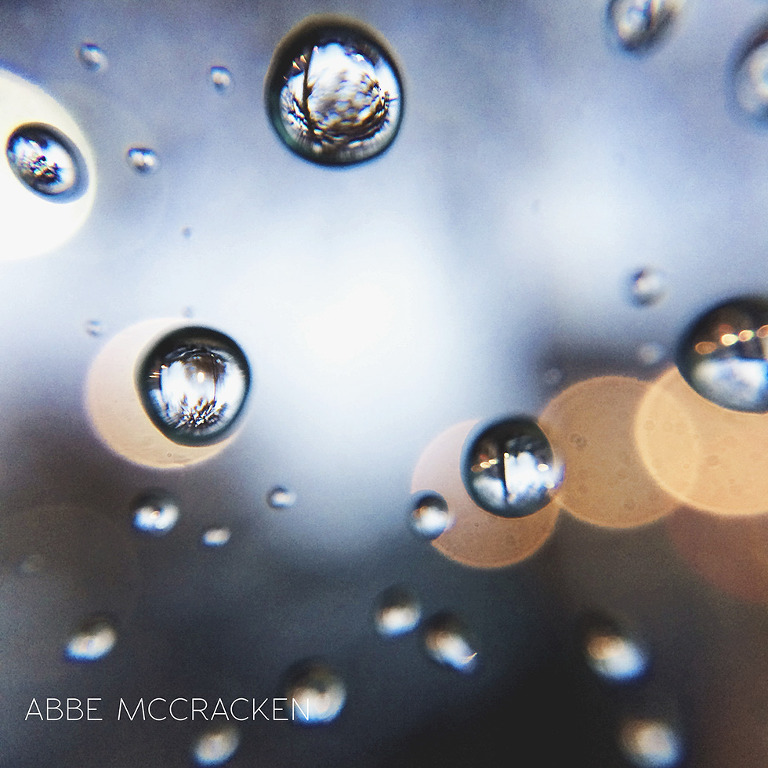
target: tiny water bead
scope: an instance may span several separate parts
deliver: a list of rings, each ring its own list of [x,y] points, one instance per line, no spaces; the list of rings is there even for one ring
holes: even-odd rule
[[[478,654],[469,639],[468,633],[463,623],[455,615],[448,613],[441,613],[430,618],[425,627],[424,638],[424,646],[429,657],[439,664],[463,673],[472,673],[478,666]]]
[[[451,527],[454,517],[443,497],[434,493],[428,493],[417,497],[410,515],[410,524],[413,531],[420,536],[428,540],[434,540]]]
[[[272,124],[287,146],[301,156],[320,164],[345,165],[365,161],[383,152],[396,136],[402,117],[402,89],[396,68],[386,50],[387,46],[375,32],[355,23],[330,21],[303,25],[289,35],[275,53],[267,80],[267,109]]]
[[[88,320],[85,324],[85,330],[88,335],[94,337],[100,337],[103,333],[103,326],[100,320]]]
[[[387,590],[379,597],[375,612],[375,624],[378,634],[384,637],[396,637],[408,633],[417,627],[421,618],[421,609],[418,602],[410,592],[397,586]]]
[[[117,641],[117,632],[109,621],[104,618],[93,618],[84,623],[74,636],[68,641],[65,651],[66,658],[76,661],[95,661],[107,655],[113,648]]]
[[[719,406],[733,410],[762,413],[768,411],[768,301],[760,298],[742,298],[723,303],[705,312],[695,320],[683,335],[677,351],[677,363],[680,373],[696,392]]]
[[[633,303],[640,307],[644,307],[651,306],[658,303],[666,294],[666,279],[663,273],[655,269],[649,268],[645,268],[637,271],[632,274],[629,281],[629,287],[630,297]]]
[[[526,418],[510,418],[492,424],[467,441],[462,462],[464,484],[472,499],[482,508],[502,517],[523,517],[536,512],[548,503],[552,492],[561,484],[564,472],[561,462],[556,458],[545,434],[535,422]]]
[[[200,327],[190,327],[174,331],[161,339],[148,354],[139,368],[137,378],[138,388],[146,411],[153,423],[170,439],[182,445],[203,445],[219,442],[237,422],[245,404],[250,385],[250,370],[246,357],[238,345],[229,337],[217,331]]]
[[[192,750],[193,758],[197,765],[204,766],[217,766],[226,763],[236,752],[240,742],[240,736],[238,730],[232,726],[223,726],[205,732],[197,739]]]
[[[663,361],[667,355],[667,351],[664,346],[656,342],[647,342],[640,345],[637,350],[637,358],[640,363],[645,366],[653,366],[657,365]]]
[[[144,175],[148,175],[157,171],[159,167],[159,159],[156,152],[153,149],[144,147],[133,147],[128,150],[126,154],[126,159],[129,165],[137,172]]]
[[[734,89],[736,102],[743,112],[749,117],[761,123],[768,123],[768,29],[763,29],[748,45],[736,64],[734,75]]]
[[[287,509],[293,507],[297,499],[297,494],[293,491],[281,486],[277,486],[270,491],[267,497],[267,501],[270,507],[274,509]]]
[[[627,683],[642,677],[648,670],[648,655],[638,642],[630,637],[610,621],[592,621],[584,634],[584,652],[587,664],[602,679],[614,683]]]
[[[623,724],[620,734],[620,745],[627,759],[638,768],[673,768],[681,763],[683,756],[683,745],[679,734],[671,725],[661,720],[649,719],[630,719]]]
[[[231,537],[231,530],[226,527],[213,527],[205,530],[201,538],[202,544],[207,547],[212,548],[222,547],[228,543]]]
[[[155,535],[163,535],[167,533],[176,525],[179,515],[179,507],[175,500],[170,495],[163,492],[159,491],[141,495],[133,504],[133,524],[136,529],[144,533]]]
[[[83,43],[78,50],[77,56],[82,65],[87,69],[93,71],[99,71],[107,68],[107,58],[105,53],[99,46],[92,43]]]
[[[215,90],[220,93],[227,93],[233,88],[234,82],[231,72],[225,67],[221,66],[211,66],[209,76]]]
[[[18,127],[10,136],[6,146],[6,156],[11,168],[20,181],[33,191],[49,199],[59,202],[67,202],[75,199],[83,193],[86,185],[85,165],[75,145],[65,136],[53,127],[40,124],[29,124]]]
[[[310,663],[295,668],[290,674],[286,692],[287,706],[293,721],[305,725],[325,724],[332,721],[339,715],[346,701],[346,689],[340,677],[326,665],[321,663]]]
[[[608,7],[608,24],[619,45],[626,51],[641,51],[655,44],[665,32],[680,10],[681,0],[612,0]]]

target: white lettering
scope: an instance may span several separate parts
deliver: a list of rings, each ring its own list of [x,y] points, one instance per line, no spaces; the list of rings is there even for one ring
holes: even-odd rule
[[[269,716],[262,711],[262,707],[269,701],[266,697],[257,709],[255,705],[255,700],[253,700],[253,715],[252,719],[256,720],[256,714],[259,713],[265,718],[263,719],[269,720]]]
[[[276,706],[278,701],[283,701],[287,702],[287,698],[277,698],[273,700],[273,720],[277,721],[278,720],[288,720],[288,717],[277,717],[277,712],[283,712],[284,710],[280,707]]]
[[[184,698],[175,698],[171,703],[169,707],[169,711],[172,718],[177,721],[183,721],[189,719],[187,716],[182,717],[178,717],[174,715],[173,711],[173,707],[176,702],[180,701],[184,702],[188,702],[188,700]]]
[[[205,713],[208,705],[205,699],[193,697],[191,701],[191,719],[194,720],[196,712],[200,714],[203,719],[207,720],[208,718]],[[202,708],[196,707],[194,702],[202,702]]]
[[[43,720],[44,718],[35,697],[31,702],[28,710],[25,717],[25,721],[31,716],[36,716]]]
[[[141,721],[145,720],[144,702],[142,697],[140,698],[132,715],[130,713],[122,698],[121,698],[119,703],[117,719],[120,720],[122,711],[124,708],[129,720],[133,721],[140,709],[141,711]]]

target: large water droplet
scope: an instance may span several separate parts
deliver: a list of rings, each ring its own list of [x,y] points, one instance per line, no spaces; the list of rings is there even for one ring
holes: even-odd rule
[[[677,351],[677,364],[681,374],[696,392],[720,406],[735,410],[751,412],[768,412],[768,300],[747,298],[726,302],[709,310],[696,319],[683,335]]]
[[[549,502],[551,493],[563,480],[563,468],[561,462],[555,457],[549,442],[540,427],[533,421],[523,418],[513,418],[494,423],[469,439],[462,459],[464,484],[473,500],[482,508],[502,517],[522,517],[536,512]]]
[[[240,737],[236,728],[232,726],[223,726],[204,732],[196,741],[193,748],[193,757],[196,763],[201,766],[215,766],[224,764],[233,756],[239,745]]]
[[[292,720],[301,724],[323,724],[334,720],[342,710],[346,699],[346,689],[338,675],[328,667],[319,663],[313,663],[296,668],[290,675],[286,696],[288,700],[287,707],[292,713]]]
[[[421,609],[418,602],[410,592],[397,586],[385,591],[378,600],[375,615],[375,624],[378,633],[385,637],[395,637],[408,633],[417,627],[421,617]]]
[[[126,159],[129,165],[137,172],[146,175],[156,172],[159,167],[159,159],[156,153],[153,149],[144,147],[134,147],[129,149],[126,155]]]
[[[224,546],[228,543],[231,537],[231,530],[226,527],[213,527],[206,530],[201,537],[202,544],[207,547],[215,548]]]
[[[132,504],[133,516],[133,525],[137,530],[154,535],[162,535],[167,533],[175,526],[179,516],[179,509],[175,500],[169,495],[161,491],[157,491],[142,495]]]
[[[73,143],[64,135],[52,127],[40,124],[27,124],[16,129],[8,139],[6,147],[7,160],[16,176],[31,190],[57,202],[72,201],[84,192],[86,184],[85,165],[79,152]]]
[[[735,97],[739,106],[747,116],[761,123],[768,122],[768,29],[764,29],[751,40],[736,65],[734,76]]]
[[[106,618],[93,618],[84,623],[77,633],[69,641],[64,652],[69,659],[77,661],[95,661],[107,655],[112,649],[117,641],[117,634],[111,623]]]
[[[297,494],[293,491],[281,486],[277,486],[270,491],[267,497],[267,501],[270,507],[274,509],[286,509],[292,507],[296,502],[297,498]]]
[[[646,49],[658,41],[680,10],[681,0],[611,0],[608,7],[608,23],[620,46],[627,51],[638,51]]]
[[[464,673],[471,673],[477,668],[478,660],[478,654],[469,639],[467,630],[461,621],[455,616],[449,613],[441,613],[430,618],[425,627],[424,642],[427,653],[433,660],[442,665]]]
[[[681,762],[683,755],[682,741],[676,730],[669,724],[659,720],[647,719],[633,719],[624,723],[621,729],[620,742],[622,749],[629,760],[639,768],[672,768]]]
[[[107,68],[107,57],[103,50],[97,45],[90,43],[83,43],[79,49],[77,55],[79,60],[83,66],[92,71],[98,71]]]
[[[224,93],[228,92],[233,88],[234,82],[231,72],[225,67],[221,66],[212,66],[210,70],[210,79],[216,91],[220,93]]]
[[[410,515],[410,523],[413,531],[425,539],[432,540],[444,533],[454,523],[454,517],[450,511],[444,498],[434,493],[427,493],[417,497]]]
[[[322,164],[344,165],[363,161],[381,153],[390,145],[398,130],[402,112],[402,89],[396,69],[386,51],[386,45],[371,31],[354,24],[317,23],[301,27],[286,38],[275,53],[268,78],[267,105],[269,116],[277,132],[290,148],[303,157]]]
[[[189,327],[172,332],[159,341],[146,357],[138,372],[138,385],[146,411],[157,427],[170,439],[183,445],[202,445],[216,442],[223,438],[237,421],[245,403],[250,384],[250,370],[244,353],[231,338],[211,329],[196,327]]]
[[[645,674],[648,668],[648,656],[639,643],[626,635],[612,622],[598,620],[591,622],[584,636],[584,651],[587,663],[594,672],[606,681],[617,683],[626,683],[637,679]]]
[[[630,296],[633,302],[638,306],[644,307],[653,305],[659,302],[666,294],[666,280],[664,274],[657,270],[652,268],[646,268],[637,271],[631,275],[629,284]]]

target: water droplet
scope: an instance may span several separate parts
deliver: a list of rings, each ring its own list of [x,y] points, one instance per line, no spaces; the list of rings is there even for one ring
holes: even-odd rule
[[[117,641],[117,634],[111,623],[103,618],[93,618],[84,623],[75,635],[68,642],[65,652],[69,659],[77,661],[95,661],[107,655],[112,649]]]
[[[751,412],[768,412],[768,300],[745,298],[726,302],[707,311],[697,318],[683,335],[677,351],[677,364],[681,374],[696,392],[716,404],[729,409]]]
[[[182,236],[186,239],[190,239],[192,235],[192,228],[188,226],[184,227],[181,231]]]
[[[420,536],[429,540],[435,539],[451,527],[454,521],[454,516],[450,511],[446,502],[440,495],[433,493],[429,493],[418,496],[416,500],[410,516],[411,529]]]
[[[645,674],[648,668],[648,658],[646,653],[637,642],[629,637],[611,622],[599,621],[593,623],[584,635],[584,649],[587,663],[594,672],[606,681],[617,683],[626,683],[637,679]]]
[[[270,507],[274,509],[286,509],[292,507],[295,503],[297,499],[296,493],[281,486],[277,486],[270,491],[267,497],[267,501]]]
[[[441,613],[430,618],[425,627],[424,642],[427,653],[433,660],[442,665],[464,673],[471,673],[477,668],[478,660],[478,655],[468,638],[468,633],[462,622],[456,617],[449,613]]]
[[[226,545],[229,541],[231,537],[231,530],[226,527],[213,527],[206,530],[203,534],[201,539],[204,546],[211,547],[220,547]]]
[[[139,173],[147,175],[154,173],[159,168],[159,159],[155,151],[149,148],[133,147],[127,151],[126,157],[128,164]]]
[[[396,637],[408,633],[417,627],[421,618],[421,609],[415,597],[408,591],[398,587],[394,587],[385,591],[379,598],[375,613],[375,625],[378,633],[385,637]]]
[[[98,46],[91,43],[83,43],[79,49],[77,55],[79,60],[83,66],[92,71],[98,71],[106,69],[108,61],[105,52]]]
[[[546,370],[543,375],[543,380],[546,386],[551,387],[555,387],[561,384],[564,379],[564,374],[562,370],[556,367],[553,367]]]
[[[619,45],[627,51],[642,51],[655,44],[665,32],[678,13],[681,5],[680,0],[612,0],[608,7],[608,23]]]
[[[224,764],[233,756],[239,746],[240,738],[239,733],[235,727],[229,725],[211,729],[205,732],[198,738],[193,747],[193,757],[196,763],[201,766],[215,766]]]
[[[46,565],[46,560],[44,556],[40,554],[33,554],[24,558],[19,567],[19,570],[26,575],[32,575],[37,574],[43,571]]]
[[[291,712],[293,720],[301,724],[323,724],[334,720],[342,710],[346,699],[346,688],[336,673],[324,664],[312,663],[297,668],[290,674],[287,688],[288,708]]]
[[[652,268],[644,268],[633,273],[631,277],[629,286],[631,299],[635,305],[642,307],[650,306],[659,302],[666,295],[666,280],[664,274],[657,270]]]
[[[734,75],[735,98],[739,106],[747,116],[761,123],[768,122],[768,29],[764,29],[751,40],[736,65]]]
[[[85,325],[85,329],[87,334],[94,337],[100,337],[103,333],[103,328],[102,323],[98,320],[88,320]]]
[[[140,368],[138,376],[139,388],[146,411],[156,426],[171,440],[183,445],[202,445],[216,442],[223,438],[237,421],[245,403],[250,383],[250,370],[244,353],[232,339],[214,330],[198,327],[191,327],[174,331],[161,339],[149,353]]]
[[[492,424],[467,441],[463,458],[463,481],[470,495],[481,508],[503,517],[522,517],[536,512],[549,502],[552,491],[559,486],[563,478],[563,465],[554,455],[548,440],[536,422],[523,418],[511,418]]]
[[[313,23],[301,26],[286,38],[275,53],[268,78],[268,112],[276,131],[291,149],[303,157],[322,164],[344,165],[364,161],[381,153],[391,144],[398,130],[402,112],[402,90],[396,68],[385,51],[387,46],[373,32],[354,25]]]
[[[671,768],[679,764],[682,759],[683,751],[682,742],[678,733],[668,724],[662,721],[649,719],[633,719],[624,723],[621,729],[620,741],[622,749],[627,757],[632,763],[640,768]]]
[[[226,67],[220,66],[212,66],[210,70],[210,79],[216,91],[220,93],[230,92],[234,84],[232,74]]]
[[[175,525],[179,516],[179,509],[175,500],[169,495],[161,491],[157,491],[142,495],[132,505],[133,517],[133,524],[136,529],[145,533],[160,535],[168,533]]]
[[[664,346],[655,342],[649,342],[639,345],[637,352],[637,358],[642,365],[649,366],[657,365],[665,359],[667,353]]]
[[[11,168],[17,177],[31,190],[57,202],[67,202],[81,196],[86,186],[85,165],[79,152],[73,143],[64,135],[52,127],[40,124],[27,124],[16,129],[9,138],[6,147],[6,156]]]

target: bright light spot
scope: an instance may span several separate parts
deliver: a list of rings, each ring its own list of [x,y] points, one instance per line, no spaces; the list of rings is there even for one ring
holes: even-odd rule
[[[739,332],[738,337],[740,341],[745,342],[753,339],[755,334],[753,330],[746,329]]]
[[[726,333],[721,336],[721,343],[725,346],[730,346],[736,343],[739,339],[738,335],[731,333]]]
[[[710,354],[717,349],[717,345],[713,342],[703,341],[699,342],[695,345],[695,349],[697,353],[703,355]]]

